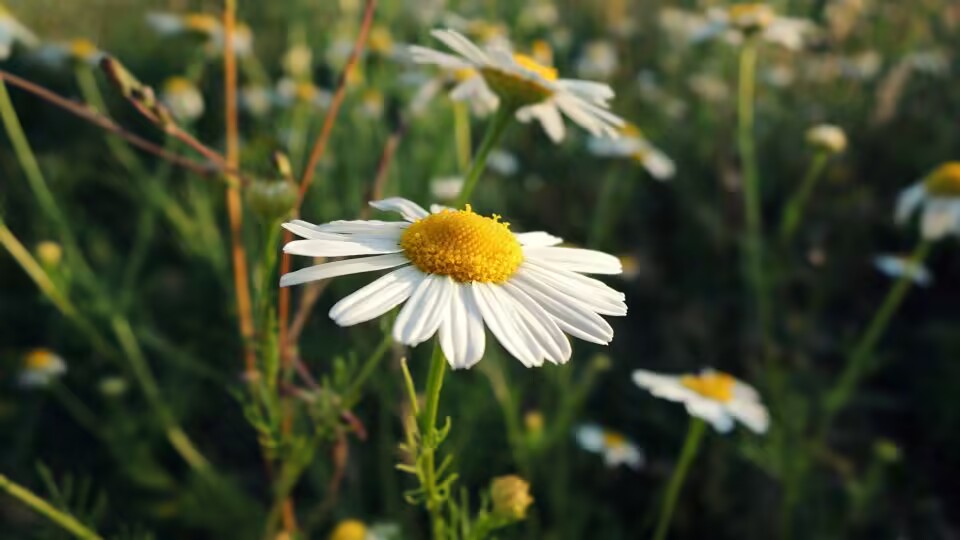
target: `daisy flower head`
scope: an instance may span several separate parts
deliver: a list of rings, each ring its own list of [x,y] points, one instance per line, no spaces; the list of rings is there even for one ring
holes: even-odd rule
[[[875,257],[873,261],[876,269],[889,277],[896,279],[907,277],[915,284],[919,286],[926,287],[930,286],[933,281],[932,273],[921,263],[912,259],[911,257],[894,255],[880,255]]]
[[[289,286],[343,275],[391,269],[389,273],[341,300],[328,313],[339,326],[349,326],[373,319],[404,303],[393,326],[393,338],[412,347],[438,334],[440,347],[453,369],[471,368],[483,357],[486,326],[505,349],[527,367],[565,363],[572,353],[566,334],[601,345],[611,342],[614,331],[600,315],[621,316],[627,312],[623,294],[584,274],[618,274],[622,270],[618,258],[596,251],[556,246],[563,240],[543,232],[514,233],[495,213],[491,218],[475,213],[469,205],[461,211],[435,205],[430,213],[412,201],[397,197],[370,203],[376,209],[400,213],[404,221],[336,221],[318,226],[295,219],[283,227],[304,239],[287,243],[284,252],[311,257],[355,257],[304,268],[282,276],[280,286]]]
[[[707,22],[692,37],[693,42],[700,42],[720,37],[733,44],[742,43],[746,38],[757,36],[762,40],[795,51],[802,49],[816,28],[812,22],[806,19],[778,16],[772,6],[764,3],[738,3],[725,8],[712,8],[707,14]]]
[[[845,133],[842,128],[831,124],[819,124],[808,129],[806,133],[806,143],[815,150],[832,154],[838,154],[843,152],[847,146],[847,138]]]
[[[19,377],[19,384],[26,388],[36,388],[49,386],[55,380],[67,373],[67,365],[61,357],[48,349],[38,348],[27,353],[24,358],[23,368]]]
[[[179,36],[183,35],[194,36],[206,41],[209,52],[220,54],[223,50],[225,32],[220,19],[212,14],[204,13],[195,13],[179,14],[163,12],[152,12],[147,14],[147,23],[151,28],[162,36]],[[253,52],[253,36],[251,28],[243,23],[237,23],[234,30],[232,44],[236,55],[242,57],[247,56]]]
[[[40,63],[52,67],[61,67],[69,63],[86,64],[92,66],[97,66],[104,54],[93,42],[84,38],[79,38],[68,42],[44,44],[36,50],[35,56]]]
[[[191,122],[199,118],[204,113],[204,98],[199,88],[190,80],[184,77],[176,76],[165,79],[161,91],[161,99],[177,119],[186,122]]]
[[[638,128],[631,124],[627,124],[621,129],[619,138],[613,139],[598,137],[591,137],[588,141],[588,150],[595,155],[605,157],[615,157],[632,159],[643,166],[655,179],[663,181],[671,179],[675,175],[676,169],[675,163],[664,153],[649,142]]]
[[[710,369],[704,369],[698,374],[687,374],[676,376],[659,374],[645,370],[636,370],[633,374],[633,381],[640,387],[650,391],[654,396],[685,404],[688,413],[709,423],[720,433],[730,432],[737,420],[756,433],[764,433],[768,429],[769,423],[768,411],[760,401],[757,390],[728,374]]]
[[[555,142],[561,141],[565,134],[563,114],[593,135],[615,137],[624,121],[609,111],[609,100],[614,97],[613,90],[606,84],[587,81],[561,78],[555,68],[542,64],[531,56],[514,52],[504,42],[496,42],[480,47],[455,30],[433,30],[432,35],[449,47],[456,55],[449,54],[420,46],[411,46],[410,51],[415,62],[440,66],[447,69],[469,69],[476,73],[470,78],[479,80],[500,99],[500,105],[515,110],[516,119],[525,123],[535,120],[540,122],[548,136]]]
[[[596,424],[590,423],[581,425],[576,428],[575,435],[578,444],[586,451],[603,455],[605,465],[611,469],[623,465],[635,470],[641,469],[645,462],[644,452],[634,443],[621,433],[604,428]]]
[[[937,240],[950,233],[960,234],[960,162],[955,161],[944,163],[918,182],[904,190],[899,196],[895,216],[898,223],[905,223],[919,210],[921,217],[921,233],[924,238],[930,240]]]
[[[29,47],[34,47],[39,44],[39,40],[36,35],[13,16],[6,7],[0,4],[0,60],[5,60],[10,56],[14,44],[17,43]]]

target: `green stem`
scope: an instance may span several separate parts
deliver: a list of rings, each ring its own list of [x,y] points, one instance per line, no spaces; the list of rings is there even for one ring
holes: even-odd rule
[[[828,152],[818,151],[811,161],[803,180],[796,192],[790,197],[782,218],[780,230],[781,241],[785,245],[789,243],[799,225],[808,200],[824,170],[829,156]]]
[[[470,165],[471,143],[470,124],[469,109],[467,104],[462,102],[453,102],[454,122],[456,145],[456,153],[458,169],[461,173],[465,173]]]
[[[606,235],[607,230],[607,225],[611,222],[610,215],[614,200],[615,200],[620,179],[617,174],[612,173],[608,173],[603,182],[600,193],[597,199],[589,241],[589,245],[595,248],[599,248]]]
[[[375,350],[366,360],[360,370],[356,378],[344,394],[343,400],[344,408],[349,409],[353,407],[359,399],[361,390],[366,382],[376,369],[382,359],[386,354],[392,342],[392,338],[389,332],[387,332]]]
[[[87,527],[74,517],[56,508],[48,502],[22,486],[10,480],[0,473],[0,489],[22,502],[33,510],[49,519],[78,538],[86,540],[103,540],[100,535]]]
[[[426,493],[426,504],[430,515],[434,539],[441,540],[444,536],[445,525],[442,511],[442,501],[438,492],[437,483],[435,455],[437,447],[437,432],[436,425],[439,407],[440,396],[447,363],[437,338],[435,343],[426,385],[426,401],[421,428],[425,466],[424,489]]]
[[[853,350],[837,383],[827,395],[824,405],[825,411],[824,427],[828,426],[837,412],[847,403],[859,382],[865,374],[876,345],[885,332],[893,316],[899,308],[912,285],[912,276],[906,271],[894,284]],[[910,265],[919,265],[926,259],[933,245],[930,240],[921,240],[910,257]]]
[[[88,105],[102,114],[109,116],[105,101],[99,89],[94,73],[89,65],[82,63],[75,68],[75,78],[82,97]],[[109,149],[117,161],[123,165],[130,174],[138,177],[144,175],[144,169],[141,162],[128,145],[118,136],[111,134],[106,134],[106,141]]]
[[[753,128],[754,124],[755,75],[757,60],[757,49],[754,39],[747,39],[740,51],[738,92],[738,142],[743,172],[743,189],[746,218],[746,229],[743,240],[745,260],[745,272],[754,297],[756,313],[761,340],[765,347],[768,343],[770,317],[763,263],[763,247],[759,173],[758,172]]]
[[[674,509],[686,475],[693,460],[696,455],[704,433],[706,425],[704,421],[698,418],[692,417],[686,438],[682,448],[679,460],[669,482],[659,517],[658,522],[654,536],[654,540],[664,540],[668,531]]]
[[[454,206],[458,208],[468,202],[474,190],[485,167],[489,153],[494,148],[501,138],[513,115],[513,107],[501,106],[497,111],[495,115],[488,125],[486,133],[476,154],[469,170],[465,178],[463,188]]]

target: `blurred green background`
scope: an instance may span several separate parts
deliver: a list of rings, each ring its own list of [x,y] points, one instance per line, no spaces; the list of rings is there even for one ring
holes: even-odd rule
[[[912,291],[877,350],[874,367],[825,436],[817,432],[822,399],[843,368],[847,352],[893,283],[872,265],[878,254],[910,252],[919,233],[893,224],[897,193],[943,162],[958,158],[960,135],[960,5],[945,0],[785,0],[769,3],[783,13],[814,20],[821,32],[804,50],[760,49],[756,129],[776,336],[772,357],[785,381],[773,393],[768,365],[759,362],[738,245],[743,222],[736,141],[736,47],[720,42],[691,44],[678,29],[677,8],[699,14],[720,1],[380,1],[373,31],[394,44],[364,55],[301,215],[311,223],[352,218],[360,211],[391,133],[400,137],[385,192],[432,203],[431,180],[459,174],[452,105],[441,93],[418,115],[409,106],[434,71],[397,58],[403,44],[437,45],[428,30],[451,23],[485,35],[501,25],[519,51],[543,39],[561,73],[606,81],[618,92],[612,107],[677,164],[673,180],[655,181],[636,160],[591,156],[584,133],[568,123],[567,140],[554,146],[536,125],[513,124],[500,147],[516,158],[516,170],[487,172],[473,200],[478,210],[501,213],[520,230],[546,230],[576,244],[625,256],[634,271],[609,283],[627,294],[630,316],[611,321],[618,334],[608,350],[578,341],[570,364],[529,370],[495,350],[475,369],[448,375],[441,413],[454,419],[450,443],[463,486],[475,493],[497,475],[519,472],[531,482],[535,502],[528,520],[503,531],[502,538],[647,538],[688,422],[681,406],[654,399],[629,380],[634,369],[684,373],[713,365],[757,386],[772,412],[770,433],[709,434],[681,495],[672,531],[675,538],[951,538],[958,534],[960,450],[960,317],[956,239],[940,241],[928,261],[935,283]],[[92,325],[108,335],[118,312],[129,322],[159,383],[163,401],[231,488],[213,490],[174,454],[127,364],[98,349],[40,293],[6,250],[0,256],[0,472],[58,503],[112,538],[260,538],[271,501],[256,434],[244,414],[241,343],[237,334],[223,186],[137,153],[141,177],[119,162],[102,131],[11,86],[9,92],[47,180],[99,285],[90,288],[67,258],[51,271]],[[251,26],[255,59],[241,60],[241,85],[270,92],[274,105],[266,112],[241,111],[242,169],[258,176],[275,176],[269,155],[284,149],[298,171],[327,111],[322,92],[332,90],[360,23],[360,1],[239,1],[239,19]],[[429,356],[426,345],[408,353],[392,345],[353,410],[369,437],[349,439],[349,460],[336,503],[328,506],[334,445],[325,439],[293,495],[308,538],[324,538],[342,518],[398,525],[402,538],[427,538],[424,513],[401,498],[411,481],[396,469],[404,401],[398,358],[407,353],[415,377],[424,377]],[[158,90],[171,75],[195,79],[206,109],[188,128],[214,148],[223,148],[222,64],[195,39],[159,36],[146,22],[149,11],[219,13],[221,2],[179,1],[7,0],[8,10],[47,43],[86,38]],[[381,346],[381,324],[339,329],[325,316],[331,304],[368,279],[337,278],[317,304],[298,348],[315,377],[334,386]],[[162,135],[123,100],[95,67],[68,60],[50,63],[18,47],[0,68],[80,101],[79,71],[92,74],[117,122],[163,145]],[[0,143],[0,212],[6,225],[29,250],[45,239],[63,242],[56,224],[41,210],[5,135]],[[851,144],[830,160],[793,243],[778,245],[774,229],[813,156],[803,133],[824,121],[843,127]],[[602,458],[577,447],[574,427],[592,421],[622,433],[645,450],[642,469],[605,468]],[[53,350],[65,360],[69,372],[50,389],[25,389],[16,383],[27,352],[38,347]],[[67,537],[6,497],[0,497],[0,539]],[[313,51],[308,78],[320,99],[284,101],[277,82],[292,77],[282,58],[296,44]],[[244,233],[251,261],[263,259],[267,225],[247,211]],[[616,64],[598,76],[589,69],[612,54]],[[488,120],[473,117],[470,128],[477,142]]]

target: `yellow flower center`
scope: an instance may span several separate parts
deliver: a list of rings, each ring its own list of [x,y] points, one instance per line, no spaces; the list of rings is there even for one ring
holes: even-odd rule
[[[643,134],[641,130],[635,125],[631,123],[626,123],[620,130],[621,135],[625,137],[632,138],[642,138]]]
[[[465,210],[445,210],[422,219],[410,225],[401,235],[400,244],[408,259],[420,270],[429,274],[447,275],[459,282],[503,283],[511,277],[523,261],[521,246],[509,229],[509,223],[500,222],[500,216],[486,217],[474,213],[470,205],[466,205]]]
[[[25,366],[28,370],[35,371],[43,371],[54,365],[56,356],[50,351],[46,349],[35,349],[27,354],[25,358]]]
[[[945,197],[960,197],[960,162],[949,162],[940,166],[931,173],[927,178],[925,182],[925,186],[927,190],[931,195]]]
[[[556,69],[552,67],[544,65],[537,61],[534,57],[518,53],[514,53],[513,55],[515,62],[525,69],[532,72],[549,81],[554,81],[558,78],[558,73]]]
[[[757,30],[764,28],[773,22],[775,16],[775,12],[771,6],[761,3],[744,3],[734,5],[729,7],[727,12],[730,20],[734,26],[746,31]]]
[[[613,449],[623,447],[626,443],[626,438],[622,434],[610,431],[604,431],[603,437],[605,447]]]
[[[364,523],[358,520],[349,519],[340,522],[333,531],[330,536],[330,540],[364,540],[366,537],[367,529]]]
[[[736,381],[732,376],[725,373],[708,373],[699,376],[691,375],[686,375],[681,377],[680,381],[682,385],[705,397],[719,401],[724,402],[730,401],[733,397],[733,393]]]
[[[519,107],[530,105],[543,101],[553,94],[553,90],[542,84],[539,80],[517,71],[507,71],[492,67],[483,67],[480,71],[491,90],[505,101]],[[556,69],[539,63],[532,56],[516,53],[514,57],[515,62],[522,68],[537,75],[541,79],[547,81],[555,81],[558,75]]]
[[[195,87],[193,83],[188,79],[184,77],[175,76],[167,79],[164,83],[163,88],[166,93],[174,95],[194,91]]]
[[[184,27],[192,31],[212,35],[219,31],[220,23],[216,17],[208,14],[196,13],[184,16],[183,21]]]
[[[70,54],[75,58],[83,60],[96,55],[98,51],[96,46],[90,41],[82,38],[71,41],[69,45]]]
[[[477,74],[476,70],[472,68],[460,68],[452,71],[452,75],[455,81],[462,82],[467,80],[473,77]]]

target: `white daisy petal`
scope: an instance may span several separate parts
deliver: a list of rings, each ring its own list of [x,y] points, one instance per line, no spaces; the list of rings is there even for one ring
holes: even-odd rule
[[[485,348],[485,329],[482,316],[467,285],[455,284],[449,304],[449,315],[441,322],[439,333],[441,347],[448,361],[453,369],[466,369],[472,367],[482,358]]]
[[[306,224],[320,232],[343,234],[386,235],[398,235],[409,226],[409,222],[397,221],[363,220],[340,220],[327,223],[320,225],[314,225],[298,220],[294,220],[290,223]]]
[[[622,294],[610,288],[601,282],[561,269],[549,269],[530,261],[525,261],[516,275],[529,274],[531,278],[540,280],[558,291],[558,293],[566,294],[580,301],[597,313],[615,316],[625,316],[628,308],[623,301]]]
[[[458,57],[428,48],[414,45],[410,47],[408,50],[414,62],[424,64],[434,64],[444,68],[453,70],[473,67],[473,64],[469,63]]]
[[[921,217],[921,231],[924,238],[932,240],[937,240],[950,232],[954,223],[954,216],[952,210],[952,205],[957,203],[951,200],[933,199],[928,199],[924,204],[923,211]]]
[[[484,65],[490,62],[486,53],[463,35],[453,30],[448,29],[446,30],[433,30],[431,34],[446,45],[475,65]]]
[[[606,84],[590,81],[571,79],[560,79],[554,82],[562,88],[568,90],[582,98],[602,105],[615,96],[614,92],[610,86]]]
[[[519,121],[526,123],[533,119],[538,120],[549,138],[555,143],[561,142],[564,138],[565,132],[565,127],[559,111],[556,106],[550,101],[546,101],[538,104],[521,108],[516,112],[516,116]]]
[[[534,232],[518,233],[514,235],[520,244],[524,246],[539,247],[547,247],[556,245],[562,243],[563,239],[549,234],[542,231],[532,231]]]
[[[451,295],[455,286],[450,276],[428,275],[420,283],[401,310],[395,322],[393,329],[393,337],[395,341],[409,345],[414,346],[427,340],[435,334],[443,319],[447,314]]]
[[[922,181],[901,192],[898,198],[895,213],[895,219],[897,223],[903,224],[907,222],[916,210],[923,202],[927,195],[926,188]]]
[[[389,239],[327,240],[316,239],[306,240],[299,240],[290,242],[284,246],[284,252],[296,255],[316,257],[333,257],[367,255],[394,253],[402,251],[396,239]]]
[[[769,415],[767,409],[761,404],[755,401],[739,400],[734,400],[726,406],[731,415],[751,430],[757,433],[761,434],[766,432],[769,426]]]
[[[321,231],[317,226],[301,220],[294,220],[282,224],[283,228],[302,238],[313,239],[332,240],[334,241],[347,239],[344,236],[332,233],[334,231]]]
[[[331,308],[329,315],[339,326],[349,326],[370,320],[385,313],[406,300],[425,275],[413,266],[408,266],[392,272],[378,279],[341,300]]]
[[[685,402],[686,408],[689,414],[702,419],[709,423],[720,433],[726,433],[733,429],[734,423],[733,417],[729,414],[721,404],[715,401],[698,396]]]
[[[526,276],[515,276],[512,282],[537,301],[550,314],[561,329],[568,334],[586,341],[602,345],[608,344],[613,338],[613,330],[607,322],[599,315],[583,304],[562,294],[556,294],[554,289]]]
[[[511,306],[497,304],[494,297],[489,291],[490,285],[476,282],[470,285],[469,289],[475,304],[482,315],[484,322],[505,349],[527,367],[536,366],[538,362],[536,354],[530,350],[527,344],[518,332],[515,326]]]
[[[346,275],[387,269],[409,263],[408,259],[402,254],[387,254],[332,262],[312,266],[282,275],[280,282],[280,287],[287,287],[313,281],[331,278]]]
[[[530,329],[534,332],[538,342],[547,354],[546,359],[557,364],[562,364],[568,361],[572,353],[572,349],[569,341],[553,319],[542,307],[521,289],[508,282],[503,285],[503,290],[517,302],[517,312],[526,318]]]
[[[529,259],[549,265],[575,272],[599,274],[622,274],[622,265],[619,258],[602,252],[587,249],[556,247],[526,247],[523,252]]]
[[[430,214],[417,204],[404,198],[398,197],[392,197],[392,198],[369,202],[370,206],[382,211],[391,211],[399,213],[408,221],[413,222],[426,217]]]
[[[605,449],[604,438],[604,434],[603,430],[599,425],[593,424],[585,424],[580,426],[576,429],[575,436],[579,445],[584,449],[591,452],[601,452]]]

